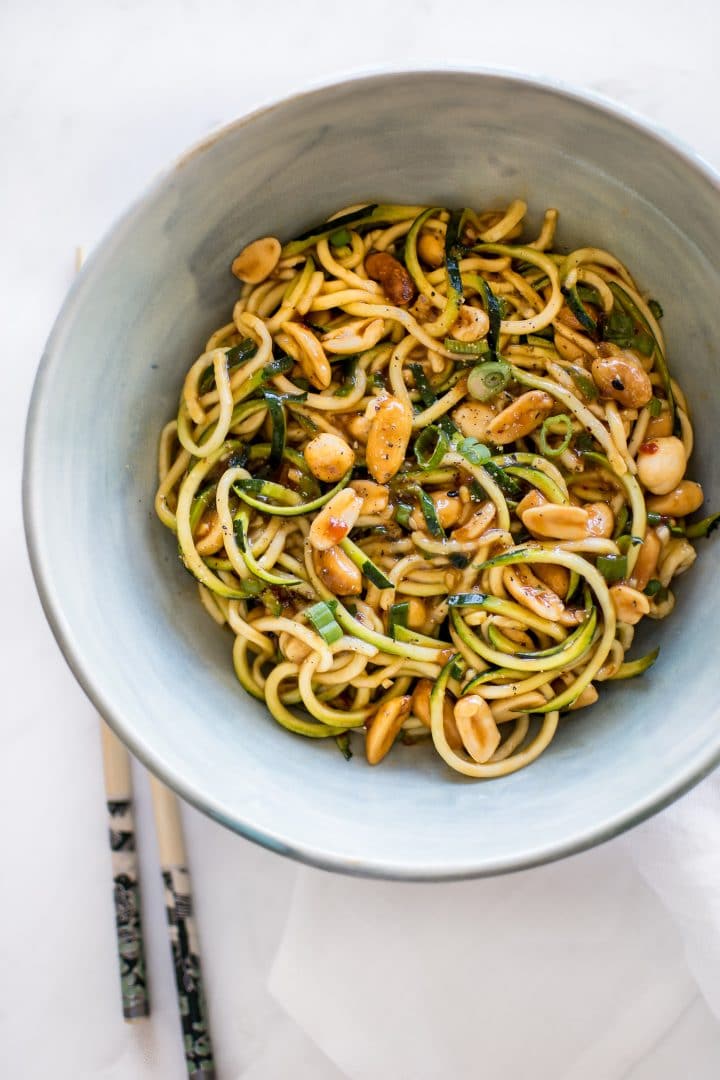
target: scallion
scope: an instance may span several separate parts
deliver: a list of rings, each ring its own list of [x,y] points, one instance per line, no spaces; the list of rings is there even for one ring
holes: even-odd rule
[[[687,526],[685,535],[690,539],[694,539],[706,537],[720,525],[720,513],[715,513],[699,521]]]
[[[649,413],[652,418],[658,418],[662,411],[662,402],[658,397],[653,396],[648,403],[647,407]]]
[[[545,419],[540,429],[539,438],[540,447],[542,454],[548,457],[558,457],[569,447],[573,434],[572,419],[566,414],[558,414]],[[551,446],[548,442],[547,434],[555,433],[558,425],[563,429],[560,433],[562,437],[561,442],[556,446]]]
[[[446,539],[446,535],[438,517],[436,508],[433,500],[420,486],[416,486],[415,491],[430,535],[436,539]]]
[[[416,439],[414,445],[414,453],[419,467],[423,470],[428,470],[436,468],[440,465],[449,447],[449,441],[444,432],[437,425],[429,425]]]
[[[596,562],[597,569],[603,576],[608,583],[616,582],[624,579],[627,575],[627,555],[619,555],[609,554],[598,556]]]
[[[330,605],[334,602],[319,601],[304,611],[305,616],[328,646],[343,637],[343,631],[340,625],[336,620],[334,614],[334,608]]]
[[[502,391],[506,388],[511,378],[511,366],[502,360],[485,362],[473,368],[468,377],[468,393],[476,400],[483,402],[492,401]]]
[[[454,354],[472,356],[482,356],[486,355],[490,352],[490,348],[486,340],[470,342],[465,342],[446,337],[443,343],[445,348],[450,352]]]

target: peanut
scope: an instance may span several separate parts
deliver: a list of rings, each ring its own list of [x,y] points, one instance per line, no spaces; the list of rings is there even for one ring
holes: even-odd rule
[[[496,515],[496,510],[493,502],[487,502],[464,524],[455,529],[452,534],[452,539],[461,542],[473,541],[481,537],[491,525]]]
[[[641,591],[647,586],[648,582],[655,574],[661,547],[659,538],[654,530],[648,530],[639,551],[629,584]]]
[[[417,248],[419,256],[425,263],[433,268],[437,268],[443,265],[445,256],[444,251],[444,244],[442,238],[435,233],[430,231],[423,231],[419,238]]]
[[[416,290],[413,281],[407,271],[397,259],[387,252],[374,252],[365,257],[365,268],[369,277],[381,284],[388,300],[392,304],[398,306],[408,306],[414,298]]]
[[[498,414],[494,418],[488,425],[487,434],[492,441],[501,445],[523,438],[537,428],[554,408],[554,399],[543,391],[531,390],[521,395]]]
[[[279,260],[281,252],[280,242],[274,237],[265,237],[253,241],[244,248],[233,261],[231,269],[233,274],[243,282],[254,285],[262,282],[273,272]]]
[[[307,327],[300,323],[294,322],[287,322],[282,325],[282,330],[286,333],[296,342],[300,349],[299,361],[304,374],[313,386],[320,390],[329,388],[332,378],[332,371],[322,345],[313,332]]]
[[[375,481],[382,484],[387,483],[398,471],[403,463],[412,431],[412,412],[409,405],[387,394],[380,402],[375,415],[371,422],[367,441],[366,460],[368,470]]]
[[[389,500],[389,491],[386,486],[367,480],[355,480],[350,485],[353,489],[363,500],[361,511],[361,515],[375,515],[380,514],[387,508]]]
[[[489,424],[493,421],[496,415],[495,411],[491,406],[480,403],[464,403],[456,408],[452,415],[455,422],[465,437],[474,437],[481,441],[486,441]]]
[[[501,736],[489,705],[481,696],[472,694],[457,700],[454,709],[454,719],[462,741],[470,757],[480,763],[488,761],[495,752],[501,740]]]
[[[583,508],[588,515],[588,532],[590,536],[594,536],[607,538],[611,537],[614,529],[614,518],[613,511],[607,503],[603,502],[587,503]]]
[[[316,478],[324,482],[332,483],[339,481],[344,474],[355,465],[355,455],[353,451],[343,439],[331,433],[322,432],[310,441],[304,449],[304,456],[310,470]]]
[[[682,517],[690,514],[699,509],[702,504],[704,497],[700,484],[684,479],[675,489],[664,495],[655,495],[647,500],[647,507],[649,511],[673,517]]]
[[[637,458],[638,477],[643,485],[654,495],[668,495],[678,486],[683,478],[687,462],[683,443],[676,436],[666,436],[647,441],[641,445]]]
[[[323,335],[322,344],[327,352],[339,355],[352,354],[364,351],[376,345],[385,334],[385,321],[380,318],[367,318],[349,323],[327,332]]]
[[[650,378],[640,365],[624,355],[600,356],[593,360],[591,367],[594,382],[603,396],[617,401],[625,407],[639,408],[649,403],[653,392]]]
[[[372,765],[379,763],[389,751],[406,718],[409,714],[411,699],[410,694],[399,697],[393,698],[381,705],[370,722],[366,735],[365,745],[367,762]]]
[[[349,596],[362,594],[362,574],[342,549],[337,546],[333,546],[323,550],[315,550],[313,557],[316,571],[321,580],[331,592],[338,596]]]
[[[643,616],[650,612],[650,602],[648,597],[643,593],[629,585],[620,583],[610,587],[609,591],[618,620],[631,625],[637,624]]]
[[[430,711],[430,697],[434,683],[429,679],[420,679],[416,684],[412,697],[412,712],[427,728],[431,728]],[[443,705],[444,732],[448,744],[456,751],[461,749],[463,744],[456,726],[453,714],[453,707],[450,697],[446,695]]]
[[[346,487],[336,494],[322,508],[312,522],[309,533],[310,544],[317,550],[326,550],[338,544],[348,535],[359,516],[363,500],[352,488]]]
[[[543,584],[528,567],[521,564],[516,566],[506,567],[503,574],[503,580],[508,592],[518,603],[539,616],[556,621],[562,616],[565,610],[564,603],[555,592],[547,588]]]
[[[457,319],[451,330],[451,334],[454,339],[464,342],[475,342],[485,337],[489,329],[489,318],[483,309],[464,304],[460,309]]]
[[[547,503],[544,505],[528,508],[522,515],[523,524],[533,535],[545,539],[577,540],[586,538],[589,533],[589,514],[585,509],[571,505],[560,505]]]
[[[536,576],[553,592],[560,598],[564,600],[567,594],[570,580],[569,572],[565,567],[554,564],[535,564],[533,570]]]

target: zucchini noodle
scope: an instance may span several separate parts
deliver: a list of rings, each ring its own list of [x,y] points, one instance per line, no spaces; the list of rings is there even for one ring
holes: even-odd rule
[[[398,743],[430,746],[451,769],[478,780],[505,776],[538,759],[569,717],[597,701],[599,685],[645,674],[658,654],[628,657],[639,620],[665,618],[674,608],[674,582],[696,559],[692,541],[711,532],[718,515],[692,522],[704,499],[700,485],[685,476],[695,437],[685,395],[668,371],[660,305],[643,294],[627,267],[612,253],[591,244],[559,255],[554,246],[559,212],[548,208],[538,238],[522,241],[527,205],[517,199],[503,209],[482,210],[376,204],[347,207],[284,246],[272,236],[253,241],[232,262],[242,285],[231,316],[186,369],[177,414],[160,433],[155,513],[172,534],[209,617],[233,636],[232,663],[242,689],[265,704],[275,721],[296,735],[335,740],[347,758],[354,740],[363,738],[368,762],[375,765]]]

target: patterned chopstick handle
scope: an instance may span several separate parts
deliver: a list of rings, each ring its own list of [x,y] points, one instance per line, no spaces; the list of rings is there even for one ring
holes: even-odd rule
[[[193,911],[189,874],[185,867],[170,867],[163,870],[162,874],[165,890],[165,900],[188,1075],[191,1080],[214,1080],[215,1073],[203,991],[198,940]]]
[[[131,800],[108,800],[109,829],[114,890],[114,904],[121,984],[123,1015],[127,1021],[150,1015],[142,932],[134,822]]]

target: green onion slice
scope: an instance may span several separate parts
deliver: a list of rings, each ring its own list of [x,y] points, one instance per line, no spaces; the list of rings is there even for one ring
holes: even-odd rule
[[[443,431],[436,425],[429,425],[416,439],[414,445],[414,455],[421,470],[429,470],[439,467],[449,447],[449,440]]]
[[[332,602],[319,601],[306,609],[304,614],[328,646],[343,637],[343,630],[335,618]]]
[[[558,414],[545,419],[540,430],[539,439],[541,452],[548,457],[558,457],[569,447],[573,434],[572,419],[566,414]],[[561,443],[554,447],[549,444],[547,436],[556,429],[558,425],[563,429]]]
[[[502,360],[487,361],[473,368],[468,377],[468,393],[475,399],[482,402],[488,402],[494,399],[500,392],[504,390],[510,381],[512,372],[509,364]]]
[[[608,583],[612,583],[622,580],[627,577],[628,568],[626,555],[619,555],[610,554],[597,556],[596,564],[597,568]]]

